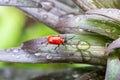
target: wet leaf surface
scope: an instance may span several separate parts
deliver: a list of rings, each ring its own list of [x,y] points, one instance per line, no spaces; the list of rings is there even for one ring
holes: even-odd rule
[[[58,63],[56,62],[63,63],[82,63],[97,64],[105,65],[106,63],[106,58],[104,58],[104,52],[105,46],[108,40],[106,39],[108,38],[101,38],[97,35],[91,35],[91,36],[86,34],[82,35],[68,34],[66,35],[59,35],[62,37],[66,39],[67,41],[68,42],[64,44],[66,45],[60,45],[58,48],[58,45],[56,45],[48,44],[47,39],[47,37],[40,38],[31,40],[23,43],[21,46],[9,49],[4,50],[0,50],[1,54],[0,55],[0,59],[1,61],[10,62],[15,62],[32,63]],[[105,59],[100,59],[103,58]]]
[[[120,20],[120,10],[119,9],[107,8],[103,8],[101,9],[97,9],[89,10],[85,13],[90,14],[96,14],[101,15],[106,17],[111,18],[119,22]]]
[[[32,0],[25,0],[27,1],[21,0],[0,0],[0,5],[3,6],[14,6],[27,7],[38,7],[36,8],[40,7],[38,8],[42,7],[42,5]],[[28,5],[28,3],[29,3],[29,4]]]

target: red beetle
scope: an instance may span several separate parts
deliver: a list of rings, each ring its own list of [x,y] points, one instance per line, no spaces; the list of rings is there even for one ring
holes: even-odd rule
[[[69,40],[75,37],[74,35],[73,37],[66,40],[66,36],[65,38],[63,38],[60,36],[49,36],[47,39],[48,43],[51,44],[58,45],[55,49],[58,47],[59,47],[60,44],[65,45],[63,44],[67,43],[67,40]],[[67,48],[66,45],[65,47]]]
[[[56,45],[64,44],[65,43],[65,39],[64,39],[60,36],[49,36],[47,39],[48,43]]]

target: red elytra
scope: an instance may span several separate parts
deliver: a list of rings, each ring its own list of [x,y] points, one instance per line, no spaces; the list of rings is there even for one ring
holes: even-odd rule
[[[64,44],[65,42],[65,40],[60,36],[49,36],[47,39],[48,43],[56,45]]]

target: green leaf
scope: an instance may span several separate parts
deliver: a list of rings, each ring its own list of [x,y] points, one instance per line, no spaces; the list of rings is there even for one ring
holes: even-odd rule
[[[94,5],[98,7],[96,8],[116,8],[120,9],[120,4],[119,6],[120,0],[92,0],[91,3],[91,4],[95,4]],[[88,1],[89,0],[87,0],[87,1]]]
[[[119,6],[120,0],[72,0],[84,11],[85,11],[93,9],[97,9],[100,8],[98,9],[103,8],[115,8],[120,9],[120,4]]]
[[[91,14],[87,15],[87,14],[85,15],[81,15],[66,19],[60,22],[57,27],[61,29],[61,27],[62,27],[66,29],[70,29],[71,31],[72,32],[81,34],[80,28],[81,29],[82,29],[86,31],[98,33],[98,34],[106,36],[112,39],[115,39],[119,38],[120,34],[120,25],[119,21],[115,20],[105,16],[95,14]]]
[[[120,55],[118,50],[117,50],[113,52],[112,52],[108,58],[107,61],[107,68],[105,80],[120,80],[120,76],[119,78],[120,72],[120,64],[119,55]]]
[[[3,48],[8,48],[18,45],[19,41],[22,31],[25,21],[25,15],[21,12],[18,10],[12,7],[0,7],[0,46],[1,50]]]

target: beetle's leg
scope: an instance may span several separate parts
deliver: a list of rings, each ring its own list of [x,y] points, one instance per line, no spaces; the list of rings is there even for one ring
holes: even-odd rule
[[[61,45],[59,44],[56,48],[55,46],[55,50]]]
[[[63,46],[67,49],[66,43],[62,43]]]

